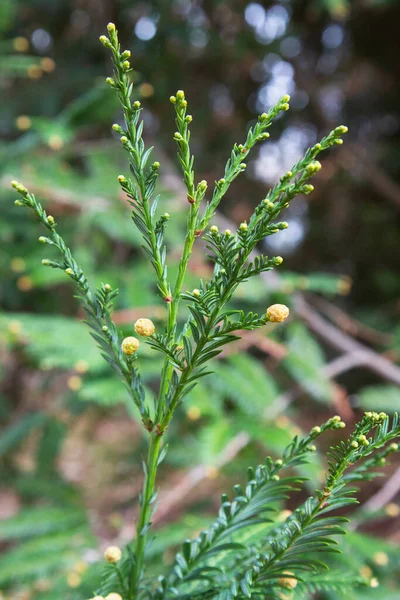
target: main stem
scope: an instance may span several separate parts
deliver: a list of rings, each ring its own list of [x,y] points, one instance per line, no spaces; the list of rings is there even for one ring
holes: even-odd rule
[[[225,303],[230,291],[227,290],[221,300],[221,306],[218,306],[210,317],[204,338],[200,341],[194,353],[192,362],[183,373],[174,397],[172,398],[170,406],[163,417],[158,422],[159,427],[154,428],[151,434],[148,452],[144,485],[139,517],[135,547],[135,565],[129,600],[133,600],[138,587],[143,567],[144,556],[147,534],[151,512],[152,499],[154,494],[158,463],[158,459],[160,454],[162,436],[171,421],[174,411],[179,401],[180,395],[184,388],[186,382],[195,367],[196,360],[208,340],[208,334],[218,316],[220,310]],[[166,366],[170,367],[169,363],[163,368],[164,380],[168,388],[171,375],[167,371]],[[171,313],[175,315],[174,323],[176,324],[176,312],[169,311],[171,319]]]
[[[143,567],[145,549],[151,511],[152,498],[153,498],[162,438],[162,433],[155,427],[151,434],[148,452],[145,477],[135,544],[135,566],[130,593],[133,599],[138,587]],[[194,225],[197,214],[193,206],[189,218],[189,225],[182,256],[170,306],[167,325],[167,331],[171,338],[172,344],[175,338],[176,322],[181,290],[187,266],[194,241]],[[168,390],[173,368],[168,359],[166,359],[162,372],[156,418],[156,426],[161,419],[161,411],[164,399]],[[162,422],[167,426],[172,416],[172,411]]]
[[[135,544],[135,566],[129,593],[129,600],[133,600],[135,598],[143,567],[144,555],[148,529],[151,516],[152,504],[154,499],[155,485],[159,455],[160,455],[162,436],[154,431],[151,435],[149,444],[143,493],[142,497]]]
[[[185,239],[183,251],[179,265],[177,278],[173,290],[171,302],[169,306],[169,310],[167,326],[167,333],[170,338],[170,344],[174,343],[176,330],[178,309],[183,282],[195,239],[194,233],[198,209],[197,205],[192,205],[189,216],[187,233]],[[163,366],[159,393],[157,407],[157,423],[162,416],[161,412],[164,405],[163,401],[167,393],[172,373],[173,368],[168,358],[166,358]]]

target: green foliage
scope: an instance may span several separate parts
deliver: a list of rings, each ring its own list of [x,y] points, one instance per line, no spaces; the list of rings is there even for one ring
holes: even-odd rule
[[[332,392],[332,387],[330,381],[324,375],[322,369],[325,362],[320,346],[309,332],[305,326],[300,323],[294,323],[288,327],[288,343],[289,353],[285,360],[286,367],[292,375],[309,393],[313,397],[317,400],[325,402],[331,398]]]
[[[389,413],[393,413],[398,410],[400,398],[400,391],[397,386],[380,385],[378,386],[370,386],[361,390],[359,394],[359,401],[362,408],[368,410],[379,408]]]
[[[18,545],[0,560],[0,586],[13,582],[20,583],[68,571],[79,559],[85,549],[92,547],[94,542],[85,513],[81,508],[75,505],[69,508],[63,504],[59,506],[26,509],[15,516],[0,524],[0,538],[2,542],[19,541]]]
[[[343,481],[350,482],[363,472],[363,468],[353,470],[348,478],[344,474],[347,468],[399,436],[400,428],[396,415],[390,428],[388,417],[371,414],[365,416],[347,442],[331,450],[330,457],[332,461],[323,489],[310,498],[280,525],[275,526],[253,544],[251,539],[246,539],[246,546],[235,543],[235,532],[243,526],[248,530],[252,524],[270,522],[264,515],[270,512],[275,501],[294,491],[301,480],[294,478],[280,478],[278,474],[283,469],[303,462],[311,448],[309,443],[329,428],[340,428],[344,424],[336,417],[319,427],[314,428],[309,436],[300,442],[296,438],[284,452],[282,459],[274,462],[270,459],[255,471],[250,470],[248,483],[245,492],[239,485],[235,489],[235,498],[231,503],[227,497],[223,497],[218,520],[194,541],[186,544],[176,558],[176,563],[169,579],[162,579],[158,598],[208,597],[221,599],[276,597],[273,591],[286,586],[282,583],[289,574],[294,579],[294,588],[298,578],[301,582],[304,570],[317,572],[326,566],[319,559],[311,557],[326,552],[336,551],[331,536],[346,533],[341,526],[348,520],[341,517],[325,517],[326,514],[354,503],[354,490],[346,488]],[[382,457],[398,449],[397,444],[388,446],[372,458],[373,464],[378,464]],[[319,586],[334,590],[341,584],[332,578]],[[365,435],[377,426],[375,436],[367,440]],[[224,555],[222,560],[214,560],[220,552]],[[311,589],[318,589],[317,582],[313,588],[312,578],[309,584]],[[360,578],[353,583],[369,584]],[[222,543],[228,538],[231,543]]]
[[[283,263],[281,257],[253,256],[259,243],[289,226],[276,220],[297,194],[310,194],[314,187],[307,181],[322,167],[316,158],[319,153],[341,143],[347,127],[338,127],[311,148],[280,180],[255,209],[248,223],[243,221],[235,233],[212,226],[204,236],[215,269],[211,278],[189,293],[182,290],[194,242],[205,231],[232,182],[247,167],[243,161],[256,143],[266,139],[273,120],[289,108],[287,95],[249,129],[245,143],[234,146],[223,177],[216,182],[209,201],[201,211],[207,188],[206,181],[195,184],[194,159],[189,146],[191,115],[187,115],[187,101],[182,90],[170,98],[176,113],[178,155],[189,204],[186,234],[174,282],[167,268],[166,235],[169,213],[157,214],[159,199],[155,192],[160,163],[148,164],[152,148],[145,148],[140,102],[132,100],[130,52],[121,50],[114,24],[108,24],[109,37],[101,36],[102,43],[111,50],[115,75],[106,81],[116,92],[123,110],[124,124],[113,126],[128,154],[131,176],[117,178],[132,208],[132,217],[154,270],[157,287],[168,313],[164,332],[146,336],[149,347],[163,355],[164,360],[157,397],[143,385],[137,340],[125,339],[111,316],[118,290],[103,282],[92,292],[89,281],[56,228],[56,222],[22,183],[12,182],[19,195],[16,205],[30,208],[48,232],[39,241],[58,251],[57,260],[44,259],[42,264],[66,273],[76,285],[91,333],[106,360],[125,385],[150,436],[135,544],[128,547],[122,560],[107,567],[98,594],[121,593],[124,599],[212,598],[222,600],[237,598],[278,598],[282,590],[293,588],[299,582],[299,591],[340,591],[348,586],[349,578],[322,578],[319,572],[325,567],[318,554],[335,550],[332,537],[342,533],[343,517],[325,517],[328,512],[355,504],[354,491],[346,484],[373,477],[375,469],[398,445],[388,443],[400,435],[396,414],[391,425],[385,414],[367,413],[346,441],[331,449],[329,469],[324,486],[282,523],[271,518],[278,505],[301,486],[304,479],[296,475],[280,476],[281,469],[302,467],[308,454],[316,450],[312,441],[329,429],[341,429],[345,425],[335,416],[302,440],[296,437],[283,452],[282,460],[267,459],[264,464],[249,472],[246,487],[236,486],[233,500],[224,495],[217,520],[193,541],[184,543],[171,568],[159,576],[145,568],[150,565],[149,532],[157,496],[155,482],[157,470],[167,454],[163,439],[179,406],[210,372],[206,365],[218,357],[225,346],[238,340],[238,331],[259,329],[269,322],[283,321],[288,310],[277,304],[262,315],[231,307],[240,284]],[[275,395],[277,387],[253,361],[234,358],[221,368],[213,385],[228,390],[242,412],[256,417]],[[316,399],[327,401],[331,394],[330,385],[320,372],[325,361],[318,345],[305,328],[296,324],[289,333],[287,369]],[[40,513],[22,514],[2,530],[5,539],[47,534],[82,524],[83,516],[74,510],[73,517],[63,508],[63,517],[56,528],[51,510],[41,522]],[[55,463],[44,459],[51,453],[57,454],[64,427],[58,423],[45,423],[39,448],[41,476],[50,477]],[[17,444],[32,427],[43,424],[28,421],[17,426],[3,443],[6,450]],[[181,325],[177,318],[181,299],[187,304],[187,320]],[[332,290],[330,277],[317,279],[309,285]],[[369,585],[371,581],[357,576],[350,587]],[[25,561],[34,550],[29,546],[18,550]],[[244,398],[250,393],[255,399],[247,410]],[[348,473],[347,468],[363,459],[367,459]],[[318,573],[316,578],[308,578],[308,570]],[[53,536],[54,550],[58,540]]]

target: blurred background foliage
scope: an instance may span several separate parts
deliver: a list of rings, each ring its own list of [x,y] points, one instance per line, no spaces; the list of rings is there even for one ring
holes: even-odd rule
[[[336,125],[344,123],[351,129],[345,145],[326,157],[313,194],[295,201],[285,216],[291,227],[272,239],[265,251],[283,255],[286,263],[279,274],[247,284],[237,299],[238,306],[261,311],[275,300],[292,307],[292,320],[286,327],[246,333],[215,365],[216,374],[193,390],[168,434],[172,441],[160,482],[162,500],[156,518],[157,536],[149,551],[155,565],[170,561],[175,545],[205,525],[218,504],[218,494],[243,478],[244,468],[261,460],[267,452],[276,456],[293,435],[338,412],[351,425],[363,409],[394,411],[400,406],[399,246],[400,202],[400,136],[398,34],[400,3],[395,0],[322,0],[266,2],[187,0],[2,0],[0,7],[0,84],[2,100],[0,120],[0,327],[1,381],[0,394],[2,485],[0,489],[1,519],[0,599],[78,600],[89,597],[99,582],[101,550],[109,541],[124,545],[134,536],[133,523],[142,476],[140,462],[145,443],[122,386],[104,363],[83,324],[70,281],[57,271],[43,268],[38,225],[14,206],[9,180],[20,179],[44,201],[92,283],[107,282],[121,289],[114,317],[128,335],[137,317],[150,316],[161,326],[164,313],[116,178],[126,167],[120,145],[110,132],[111,122],[121,120],[116,101],[103,80],[110,74],[109,57],[97,40],[109,21],[115,22],[127,48],[132,50],[136,96],[144,104],[145,136],[161,163],[160,190],[171,219],[166,233],[172,272],[179,252],[187,207],[175,161],[173,114],[168,99],[177,89],[184,88],[194,116],[192,137],[197,179],[219,180],[233,143],[244,140],[246,127],[284,93],[292,94],[291,111],[273,126],[271,140],[259,145],[245,174],[234,183],[218,217],[222,226],[248,218],[253,206],[306,149]],[[394,464],[385,468],[386,481],[372,482],[361,491],[367,507],[354,513],[354,527],[345,541],[345,555],[334,562],[380,580],[380,587],[347,594],[345,598],[399,599],[400,468]],[[156,389],[160,360],[144,347],[140,357],[149,395]],[[192,260],[188,290],[211,272],[200,241]],[[321,478],[323,453],[304,471],[313,487]],[[327,600],[344,596],[321,591],[312,596]]]

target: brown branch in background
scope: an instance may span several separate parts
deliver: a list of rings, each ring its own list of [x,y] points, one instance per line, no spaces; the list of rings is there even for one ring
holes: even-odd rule
[[[222,352],[217,358],[223,358],[232,354],[238,353],[238,351],[246,350],[252,347],[256,347],[260,350],[269,355],[279,362],[284,359],[288,352],[287,348],[282,344],[267,337],[263,333],[258,330],[252,331],[237,331],[238,335],[240,335],[240,339],[226,346]]]
[[[364,505],[364,509],[368,511],[374,512],[379,510],[382,508],[397,496],[400,492],[400,467],[398,467],[392,475],[387,480],[384,484],[378,491],[378,492],[371,497],[369,499]]]
[[[307,303],[303,296],[297,293],[294,298],[294,305],[296,313],[307,323],[309,327],[330,345],[338,350],[348,353],[356,353],[363,359],[361,364],[365,367],[379,375],[384,379],[400,386],[400,368],[385,357],[380,355],[371,349],[356,341],[351,337],[327,321],[312,308]]]
[[[400,186],[384,171],[377,166],[374,162],[370,160],[364,148],[358,144],[352,144],[354,145],[345,147],[337,159],[344,170],[349,170],[354,164],[355,156],[357,161],[357,166],[362,168],[362,174],[366,181],[369,181],[382,196],[386,198],[399,209],[400,207]]]
[[[337,376],[352,369],[360,366],[364,361],[364,356],[357,353],[350,352],[342,355],[322,367],[322,372],[325,377],[332,380]],[[274,418],[287,408],[293,402],[303,394],[303,387],[299,384],[286,392],[281,394],[271,406],[266,409],[266,416],[269,418]],[[353,413],[349,404],[341,403],[341,414],[344,419],[353,417]]]
[[[392,343],[393,339],[392,335],[378,331],[349,316],[347,313],[335,305],[323,298],[315,295],[308,295],[313,305],[317,306],[317,308],[336,324],[341,329],[347,333],[373,344],[388,345]]]

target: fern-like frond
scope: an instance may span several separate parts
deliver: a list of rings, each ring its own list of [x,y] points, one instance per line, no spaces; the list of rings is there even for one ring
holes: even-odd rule
[[[224,570],[216,563],[219,556],[231,552],[246,553],[246,547],[239,542],[234,541],[234,534],[243,529],[247,530],[256,525],[269,523],[268,516],[278,501],[283,500],[303,482],[302,478],[294,477],[280,478],[279,474],[283,469],[300,465],[307,461],[307,455],[315,449],[311,442],[328,429],[338,428],[338,421],[332,419],[319,427],[315,427],[308,436],[301,440],[296,437],[285,450],[281,459],[277,461],[267,458],[264,464],[248,471],[248,483],[244,489],[239,485],[234,487],[234,497],[231,501],[226,495],[223,496],[218,517],[214,523],[194,540],[185,542],[180,553],[178,553],[171,574],[162,579],[157,598],[164,599],[186,592],[180,588],[203,581],[217,583],[224,575]]]

